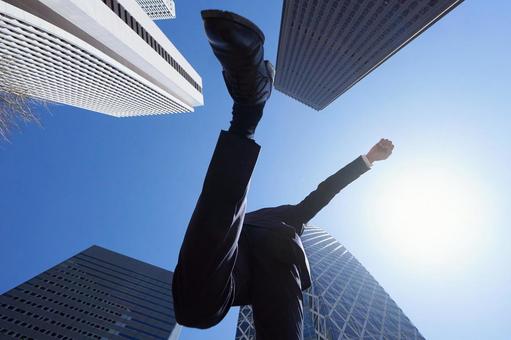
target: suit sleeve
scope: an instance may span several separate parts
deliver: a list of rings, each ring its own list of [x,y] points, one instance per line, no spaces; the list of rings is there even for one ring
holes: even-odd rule
[[[295,226],[300,226],[306,223],[311,219],[324,207],[332,200],[332,198],[344,188],[364,173],[370,169],[364,160],[362,156],[361,156],[356,159],[322,182],[318,185],[317,189],[313,191],[308,195],[299,203],[289,208],[287,216],[283,218],[289,222],[286,222]]]

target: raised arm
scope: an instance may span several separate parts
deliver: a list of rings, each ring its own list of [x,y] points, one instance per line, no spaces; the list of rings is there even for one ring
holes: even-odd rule
[[[301,202],[294,206],[292,206],[288,209],[288,213],[284,220],[288,223],[295,226],[300,226],[306,223],[311,219],[324,207],[330,202],[332,198],[344,188],[364,173],[369,170],[373,162],[387,159],[392,152],[394,146],[390,140],[386,139],[382,139],[373,146],[367,154],[359,157],[319,184],[317,188],[304,198]]]

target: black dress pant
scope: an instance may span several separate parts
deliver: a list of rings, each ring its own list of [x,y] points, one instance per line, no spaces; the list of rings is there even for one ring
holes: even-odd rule
[[[298,266],[289,253],[292,249],[291,239],[284,234],[272,230],[244,224],[246,208],[246,196],[250,180],[258,155],[260,147],[253,141],[223,131],[219,139],[206,176],[202,191],[186,232],[173,278],[173,295],[177,322],[185,326],[199,328],[207,328],[215,325],[223,319],[232,305],[252,305],[257,336],[257,340],[294,339],[301,339],[303,318],[302,293]]]

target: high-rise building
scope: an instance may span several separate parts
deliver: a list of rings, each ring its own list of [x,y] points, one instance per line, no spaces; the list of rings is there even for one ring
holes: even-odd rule
[[[310,264],[312,277],[312,285],[304,294],[304,340],[320,339],[325,340],[394,340],[398,339],[407,340],[423,340],[424,338],[399,307],[355,257],[330,235],[322,229],[317,227],[307,226],[301,238]],[[242,306],[240,310],[236,336],[236,340],[255,340],[255,333],[252,317],[252,311],[250,306]]]
[[[192,111],[195,106],[203,105],[202,84],[200,76],[135,0],[0,0],[0,68],[3,72],[3,80],[9,81],[14,87],[24,89],[34,97],[75,106],[119,117]]]
[[[464,0],[356,0],[284,0],[279,42],[275,83],[276,89],[317,110],[322,110],[351,87]]]
[[[142,8],[151,18],[156,20],[161,19],[172,19],[176,18],[175,4],[173,0],[136,0]]]
[[[93,246],[53,267],[0,296],[0,339],[37,339],[150,339],[173,340],[178,339],[182,326],[176,324],[171,291],[172,272],[160,268],[97,246]]]

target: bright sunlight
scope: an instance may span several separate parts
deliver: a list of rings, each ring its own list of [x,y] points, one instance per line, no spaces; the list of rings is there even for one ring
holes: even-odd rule
[[[467,260],[477,253],[478,244],[483,236],[488,216],[487,202],[481,189],[481,185],[476,178],[469,175],[457,172],[453,169],[439,169],[423,167],[416,169],[407,169],[397,176],[393,176],[391,180],[385,184],[383,193],[376,198],[376,211],[374,215],[380,228],[382,240],[387,244],[395,247],[404,260],[420,266],[432,266],[438,269],[444,266],[462,265],[463,261]]]

